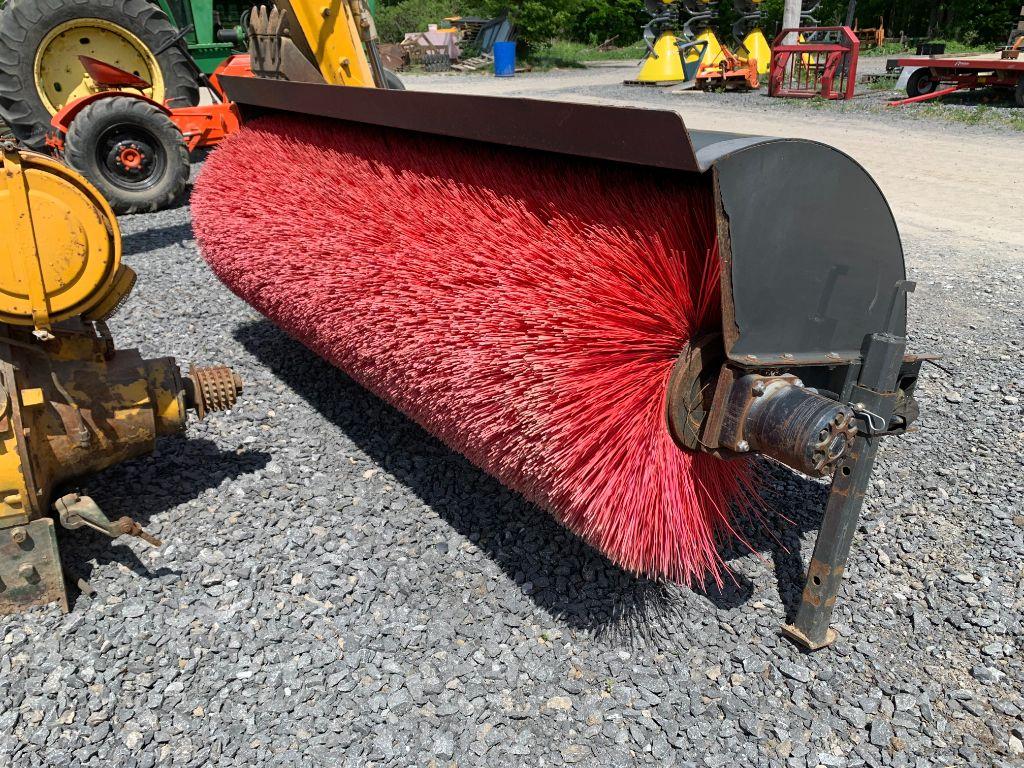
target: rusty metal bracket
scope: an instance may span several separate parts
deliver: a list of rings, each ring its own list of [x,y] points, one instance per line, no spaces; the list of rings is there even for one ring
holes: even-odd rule
[[[62,525],[70,530],[75,530],[85,526],[116,539],[123,535],[137,537],[156,547],[162,546],[162,542],[148,533],[135,521],[126,515],[113,522],[108,518],[91,497],[72,493],[62,497],[54,503]]]
[[[751,453],[761,453],[806,474],[819,477],[831,475],[842,460],[857,432],[854,422],[855,409],[810,389],[793,373],[745,373],[723,363],[720,336],[709,336],[698,340],[681,354],[671,375],[667,394],[667,416],[670,429],[677,443],[685,449],[703,451],[724,459]]]
[[[308,55],[302,51],[289,34],[289,16],[287,8],[259,6],[253,9],[249,24],[249,51],[252,71],[256,77],[311,83],[324,83],[323,77]]]
[[[0,530],[0,615],[16,613],[24,610],[28,607],[58,602],[66,613],[69,607],[53,522],[50,518],[41,518],[26,524]]]

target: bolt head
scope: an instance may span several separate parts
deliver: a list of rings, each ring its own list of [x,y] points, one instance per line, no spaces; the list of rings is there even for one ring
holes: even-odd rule
[[[742,453],[749,452],[750,448],[749,444],[746,440],[742,440],[737,444],[736,448],[737,452]]]
[[[25,529],[21,527],[18,527],[11,531],[11,538],[14,543],[20,545],[24,543],[27,539],[27,533]]]
[[[40,579],[39,573],[33,565],[26,563],[21,566],[18,570],[19,576],[29,583],[37,583]]]

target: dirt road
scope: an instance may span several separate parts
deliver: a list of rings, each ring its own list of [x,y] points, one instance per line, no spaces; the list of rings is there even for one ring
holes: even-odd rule
[[[819,140],[843,150],[867,168],[888,198],[904,236],[930,240],[936,237],[966,250],[981,249],[990,257],[1019,258],[1024,255],[1024,134],[945,122],[916,121],[867,113],[833,114],[805,107],[777,108],[778,101],[754,93],[739,101],[736,97],[674,90],[626,88],[620,84],[632,68],[613,66],[582,70],[531,74],[511,79],[458,75],[406,76],[410,89],[518,96],[663,108],[679,111],[688,127]]]

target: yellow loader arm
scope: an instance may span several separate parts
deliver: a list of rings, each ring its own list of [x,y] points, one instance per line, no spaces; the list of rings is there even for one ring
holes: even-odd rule
[[[254,74],[278,79],[310,81],[313,67],[319,71],[319,79],[328,84],[361,87],[387,87],[377,47],[377,36],[374,21],[365,0],[276,0],[275,7],[268,13],[266,8],[254,8],[250,38]],[[293,43],[293,51],[286,50]]]

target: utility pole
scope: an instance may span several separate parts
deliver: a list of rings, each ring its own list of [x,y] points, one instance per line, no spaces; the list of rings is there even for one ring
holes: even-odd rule
[[[850,0],[848,6],[846,20],[846,26],[853,29],[856,19],[857,0]]]
[[[783,28],[797,28],[800,26],[802,5],[802,0],[785,0],[783,19]],[[795,43],[795,35],[789,34],[784,42],[786,44],[790,44]]]

